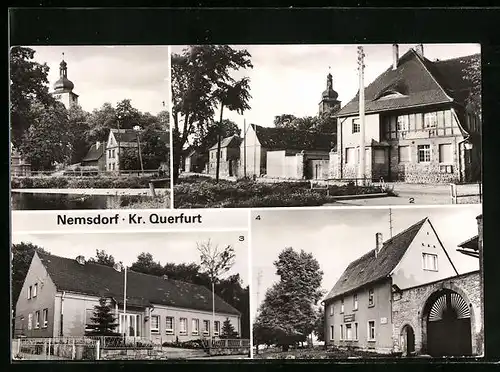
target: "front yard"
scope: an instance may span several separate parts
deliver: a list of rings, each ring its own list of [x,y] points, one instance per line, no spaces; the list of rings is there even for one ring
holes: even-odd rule
[[[323,346],[317,346],[312,348],[300,348],[284,352],[275,348],[271,348],[263,350],[259,350],[258,354],[254,352],[253,359],[358,359],[381,358],[391,358],[395,357],[394,355],[382,354],[367,351],[357,350],[343,350],[336,348],[330,348],[326,351]]]
[[[174,186],[174,208],[238,208],[261,207],[289,207],[312,206],[321,206],[335,201],[337,196],[358,195],[364,195],[381,193],[380,187],[374,186],[368,186],[364,187],[356,186],[352,183],[342,186],[330,186],[328,196],[326,190],[310,189],[310,182],[286,182],[266,183],[249,180],[239,180],[235,182],[220,179],[217,184],[214,179],[204,176],[192,176],[179,179],[179,184]]]

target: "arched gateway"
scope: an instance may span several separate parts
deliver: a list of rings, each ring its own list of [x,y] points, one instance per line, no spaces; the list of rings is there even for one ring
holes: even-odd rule
[[[423,319],[426,324],[427,353],[432,356],[466,356],[472,354],[471,319],[471,311],[467,302],[460,294],[448,289],[444,289],[435,293],[429,300],[426,306],[426,319]]]

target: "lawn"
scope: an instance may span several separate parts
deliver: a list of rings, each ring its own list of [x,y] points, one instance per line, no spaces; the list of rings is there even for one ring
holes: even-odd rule
[[[300,348],[283,352],[275,348],[264,350],[260,350],[258,354],[254,353],[254,359],[358,359],[381,358],[393,358],[395,355],[382,354],[368,351],[356,350],[346,350],[335,348],[330,348],[326,351],[323,346],[318,346],[311,348]]]
[[[220,179],[218,183],[212,178],[200,176],[191,176],[180,179],[180,183],[174,186],[174,208],[237,208],[260,207],[284,207],[319,206],[336,201],[336,196],[381,193],[380,188],[375,186],[357,187],[353,183],[342,186],[329,186],[330,195],[326,196],[326,190],[311,190],[309,181],[266,183],[247,180],[241,180],[234,182]]]

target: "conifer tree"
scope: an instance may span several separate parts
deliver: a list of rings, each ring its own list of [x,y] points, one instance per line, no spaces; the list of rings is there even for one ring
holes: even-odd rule
[[[236,332],[233,325],[227,317],[226,319],[223,323],[221,338],[225,338],[227,339],[234,338],[238,337],[238,332]]]
[[[95,305],[93,315],[90,319],[92,323],[87,326],[93,330],[87,332],[87,335],[92,335],[109,336],[118,334],[115,330],[118,325],[116,322],[116,318],[112,311],[112,308],[109,302],[108,298],[103,296],[99,300],[99,305]]]

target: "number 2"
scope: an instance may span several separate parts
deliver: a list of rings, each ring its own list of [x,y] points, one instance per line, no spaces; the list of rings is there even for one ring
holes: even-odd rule
[[[414,204],[414,199],[412,196],[410,199],[409,197],[409,202],[410,204]]]

